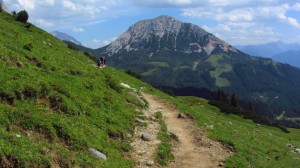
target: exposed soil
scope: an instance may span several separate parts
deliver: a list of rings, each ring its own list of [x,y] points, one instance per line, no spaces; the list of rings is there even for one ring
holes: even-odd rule
[[[160,129],[160,125],[158,121],[155,118],[155,114],[158,110],[159,111],[156,107],[151,104],[149,104],[149,108],[148,109],[143,111],[143,115],[137,118],[138,122],[137,120],[136,122],[138,126],[135,129],[134,137],[134,141],[130,144],[133,148],[133,152],[131,157],[135,160],[136,160],[137,164],[136,163],[135,168],[142,168],[149,167],[151,166],[147,166],[146,164],[150,161],[154,161],[154,159],[157,147],[160,143],[160,140],[157,139],[157,135]],[[150,137],[150,141],[143,141],[141,137],[143,132],[149,134],[151,138]],[[159,167],[155,164],[150,167],[152,167]]]
[[[179,113],[176,109],[174,105],[162,99],[149,94],[143,93],[143,97],[148,101],[149,105],[149,109],[143,113],[148,116],[152,116],[156,111],[161,111],[169,132],[171,132],[178,136],[179,142],[172,142],[173,148],[173,153],[176,159],[171,163],[170,163],[169,167],[184,168],[201,168],[222,167],[222,162],[233,153],[221,143],[210,139],[206,136],[203,130],[198,126],[197,126],[193,120],[188,118],[184,119],[180,119],[177,117]],[[138,160],[139,165],[136,167],[147,167],[145,164],[146,161],[154,159],[155,151],[159,142],[156,138],[157,133],[159,129],[157,122],[154,122],[156,126],[152,129],[157,131],[153,131],[152,134],[155,138],[152,142],[145,142],[149,143],[147,147],[143,147],[143,151],[147,151],[149,155],[139,155],[140,157]],[[156,163],[151,167],[159,167]],[[147,126],[152,128],[151,124]],[[141,144],[146,143],[141,141]],[[144,128],[149,129],[151,128]]]

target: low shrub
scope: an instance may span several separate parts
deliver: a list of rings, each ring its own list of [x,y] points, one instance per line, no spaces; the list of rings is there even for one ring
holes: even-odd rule
[[[16,16],[16,20],[23,23],[26,23],[29,17],[28,13],[24,10],[23,10],[19,12],[18,12]]]

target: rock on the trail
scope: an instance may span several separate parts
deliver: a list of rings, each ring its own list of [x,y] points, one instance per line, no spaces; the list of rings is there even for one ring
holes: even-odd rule
[[[156,118],[152,116],[151,117],[150,115],[149,120],[156,121]]]
[[[222,162],[220,162],[218,166],[220,167],[224,167],[224,163]]]
[[[150,166],[154,165],[154,161],[152,160],[150,160],[146,162],[147,167],[148,166]]]
[[[141,139],[145,141],[150,141],[151,139],[151,137],[149,133],[147,133],[143,132],[141,136]]]
[[[181,119],[186,119],[187,117],[185,114],[181,113],[179,113],[177,117]]]
[[[300,148],[296,148],[295,147],[294,152],[300,154]]]
[[[137,119],[134,120],[139,124],[143,124],[141,125],[145,124],[145,121],[137,118]]]
[[[287,146],[289,147],[293,147],[293,145],[288,143]]]
[[[106,155],[97,150],[93,148],[89,148],[89,152],[97,158],[101,158],[102,159],[107,160],[107,159]]]

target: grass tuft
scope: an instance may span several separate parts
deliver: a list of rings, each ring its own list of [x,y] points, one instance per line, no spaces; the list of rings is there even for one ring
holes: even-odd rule
[[[157,154],[155,158],[159,164],[163,166],[167,166],[169,162],[169,161],[174,160],[174,156],[172,153],[171,136],[168,132],[167,127],[163,120],[162,114],[161,112],[157,112],[156,114],[156,118],[159,119],[160,125],[161,123],[161,128],[158,134],[158,139],[162,142],[158,145]]]

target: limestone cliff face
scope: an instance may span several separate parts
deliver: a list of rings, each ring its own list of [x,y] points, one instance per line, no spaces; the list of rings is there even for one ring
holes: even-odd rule
[[[144,20],[140,21],[133,25],[113,42],[107,46],[105,52],[109,55],[115,54],[123,50],[127,51],[131,51],[145,49],[150,50],[153,52],[160,50],[167,50],[182,51],[186,53],[199,53],[204,52],[208,55],[210,55],[214,49],[218,48],[226,52],[236,52],[236,49],[227,43],[213,35],[214,34],[209,33],[200,27],[189,23],[184,23],[176,19],[169,16],[160,16],[154,19]]]

